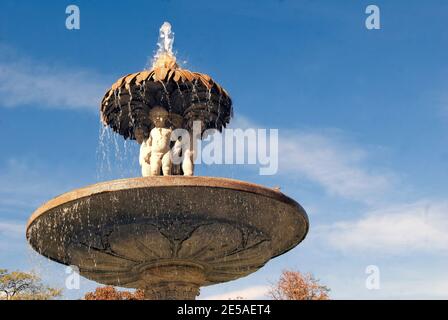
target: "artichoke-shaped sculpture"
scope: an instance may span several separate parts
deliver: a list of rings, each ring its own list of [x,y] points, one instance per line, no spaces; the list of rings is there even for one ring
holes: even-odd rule
[[[104,125],[107,125],[126,139],[136,139],[135,130],[142,130],[145,137],[148,137],[151,130],[154,126],[150,118],[150,110],[157,107],[165,108],[169,114],[169,125],[173,128],[183,128],[192,131],[193,121],[200,121],[202,132],[208,129],[216,129],[220,131],[228,124],[232,115],[232,102],[227,92],[208,75],[183,69],[179,67],[173,54],[169,52],[161,52],[154,63],[152,69],[127,75],[119,79],[104,96],[101,105],[101,119]]]

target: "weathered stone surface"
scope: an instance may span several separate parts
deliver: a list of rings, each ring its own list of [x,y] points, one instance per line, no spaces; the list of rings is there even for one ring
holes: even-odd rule
[[[136,139],[136,129],[143,130],[147,138],[151,130],[154,126],[149,117],[150,110],[160,106],[169,112],[170,124],[171,128],[184,128],[192,131],[193,121],[200,121],[203,132],[207,129],[216,129],[220,131],[228,124],[233,114],[232,103],[231,99],[227,92],[208,75],[180,68],[173,60],[172,64],[169,60],[156,65],[153,70],[147,70],[124,76],[114,83],[106,93],[101,103],[101,119],[104,125],[108,126],[121,135],[126,139]]]
[[[236,279],[247,275],[261,268],[268,260],[291,249],[304,239],[309,227],[306,213],[300,205],[278,191],[253,184],[222,178],[171,176],[150,177],[118,180],[98,184],[66,193],[48,202],[32,215],[27,228],[27,238],[34,249],[53,260],[68,265],[78,265],[83,276],[104,284],[146,289],[148,298],[172,299],[176,298],[191,299],[198,293],[199,287]]]

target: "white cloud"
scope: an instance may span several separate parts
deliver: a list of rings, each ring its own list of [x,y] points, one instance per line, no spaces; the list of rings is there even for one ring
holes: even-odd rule
[[[448,202],[432,203],[428,201],[421,201],[411,204],[405,204],[393,206],[370,212],[358,220],[338,222],[328,226],[316,227],[313,232],[315,237],[320,238],[335,248],[350,253],[357,252],[395,254],[411,254],[417,252],[448,252]]]
[[[0,45],[0,94],[2,97],[0,106],[7,107],[12,107],[28,105],[55,108],[98,110],[100,101],[108,85],[102,80],[100,76],[90,71],[68,66],[48,65],[19,56],[16,52],[4,45]]]
[[[414,274],[414,279],[401,279],[389,282],[385,281],[383,290],[384,289],[387,299],[448,299],[448,278],[443,274],[438,277],[434,275],[428,274],[426,270],[422,270],[421,272]]]
[[[420,264],[415,261],[422,260],[422,256],[415,256],[415,258],[410,259],[404,259],[385,257],[382,259],[375,258],[380,271],[380,288],[377,290],[369,290],[366,286],[366,279],[369,275],[365,273],[365,267],[360,264],[361,259],[343,259],[339,258],[331,261],[329,272],[331,273],[324,276],[323,283],[331,288],[331,298],[336,300],[343,299],[359,299],[363,300],[382,299],[448,299],[448,278],[445,271],[446,267],[446,259],[431,259],[429,263]]]
[[[4,236],[10,238],[19,238],[24,237],[25,231],[25,225],[23,222],[11,221],[5,220],[7,221],[1,221],[0,219],[0,236]]]
[[[36,160],[33,161],[14,158],[9,158],[5,163],[3,168],[0,168],[0,181],[6,181],[7,183],[0,183],[0,214],[17,214],[15,213],[26,214],[28,210],[30,214],[39,205],[60,193],[68,190],[76,180],[71,179],[67,180],[66,174],[60,172],[57,167],[47,168],[49,167],[40,167]]]
[[[66,174],[60,170],[57,166],[48,167],[40,165],[38,159],[22,159],[12,158],[1,163],[0,174],[0,217],[0,266],[10,265],[14,265],[15,261],[19,261],[26,256],[28,246],[25,235],[26,224],[33,211],[39,206],[53,197],[62,192],[72,189],[70,184],[75,183],[74,178],[67,179]]]
[[[323,187],[327,192],[350,199],[364,201],[369,201],[377,195],[389,189],[392,183],[392,179],[390,175],[367,170],[364,161],[367,157],[366,152],[360,148],[345,145],[333,137],[323,133],[312,133],[288,132],[280,130],[279,154],[280,166],[280,173],[288,174],[293,173],[303,176]],[[10,49],[0,45],[0,93],[2,97],[1,106],[11,107],[25,105],[33,105],[56,108],[83,109],[98,110],[100,100],[108,85],[98,76],[90,71],[57,66],[49,66],[20,57]],[[232,127],[249,128],[258,127],[242,116],[237,116],[232,123]]]
[[[357,201],[369,203],[380,198],[389,192],[396,183],[396,178],[392,173],[373,170],[368,165],[369,153],[364,149],[356,145],[345,142],[340,132],[328,130],[321,130],[321,132],[304,132],[279,129],[279,173],[289,176],[298,177],[303,177],[317,184],[330,194]],[[237,116],[231,128],[259,128],[261,127],[243,116]],[[256,152],[256,150],[250,148],[249,151]]]
[[[25,242],[25,229],[26,221],[21,221],[0,219],[0,267],[6,263],[5,261],[2,261],[7,254],[16,254],[24,249]]]
[[[231,299],[242,298],[248,300],[263,299],[267,299],[267,295],[270,287],[264,286],[254,286],[221,294],[202,297],[199,299],[210,300],[227,300]]]
[[[359,147],[345,145],[334,137],[330,137],[324,134],[312,133],[287,133],[280,136],[279,148],[280,160],[280,170],[284,170],[288,173],[293,172],[304,176],[322,186],[328,192],[349,199],[363,201],[370,201],[374,198],[387,192],[394,183],[394,179],[391,174],[386,174],[369,170],[366,163],[368,155],[366,151]]]

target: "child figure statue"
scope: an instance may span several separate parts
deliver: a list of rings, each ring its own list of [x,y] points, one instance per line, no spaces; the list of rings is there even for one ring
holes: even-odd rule
[[[144,139],[139,143],[141,143],[139,157],[139,163],[141,167],[141,172],[143,177],[151,176],[151,170],[148,155],[150,155],[151,151],[151,147],[150,143],[148,146],[147,141],[149,140]]]
[[[163,107],[155,107],[150,112],[150,118],[154,125],[147,139],[144,136],[143,130],[137,128],[135,133],[137,142],[141,143],[139,161],[142,171],[142,177],[152,176],[177,174],[181,174],[180,166],[184,175],[188,176],[192,176],[194,171],[193,156],[193,151],[190,145],[189,136],[184,138],[185,142],[178,138],[175,142],[171,150],[171,138],[173,130],[168,126],[169,114]],[[174,158],[177,163],[172,163]]]
[[[166,175],[171,175],[171,166],[170,143],[172,128],[167,127],[168,113],[164,108],[156,107],[150,111],[150,118],[154,125],[147,140],[142,142],[140,149],[140,154],[139,161],[142,168],[142,176],[157,176],[161,174]]]

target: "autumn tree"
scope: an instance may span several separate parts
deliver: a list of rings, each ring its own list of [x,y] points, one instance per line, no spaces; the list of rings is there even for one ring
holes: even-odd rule
[[[42,284],[41,279],[36,274],[16,271],[14,272],[9,272],[4,269],[0,269],[0,300],[48,300],[56,298],[61,295],[61,290],[48,287]]]
[[[279,281],[270,288],[269,295],[275,300],[328,300],[330,289],[323,285],[319,284],[319,280],[314,278],[314,277],[311,273],[303,274],[297,271],[286,270],[282,272]]]
[[[144,300],[144,290],[136,290],[135,292],[121,291],[118,290],[112,286],[106,286],[104,287],[98,287],[94,292],[90,292],[85,295],[84,300]]]

